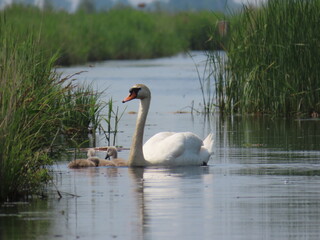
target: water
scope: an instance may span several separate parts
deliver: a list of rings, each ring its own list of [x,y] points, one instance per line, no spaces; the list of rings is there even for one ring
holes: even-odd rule
[[[196,107],[202,101],[194,65],[191,59],[180,55],[172,58],[135,61],[115,61],[100,63],[91,68],[83,66],[63,69],[68,75],[80,70],[90,71],[80,76],[79,81],[92,81],[98,90],[109,86],[107,100],[111,95],[122,110],[127,105],[126,111],[137,111],[138,102],[120,103],[127,94],[130,86],[138,82],[147,84],[152,88],[153,98],[145,134],[147,138],[157,132],[165,130],[192,131],[204,138],[211,129],[215,134],[215,154],[206,167],[156,168],[136,169],[99,167],[101,168],[71,170],[66,167],[67,162],[58,162],[54,167],[54,183],[63,196],[60,200],[54,186],[49,186],[49,198],[45,200],[36,200],[29,203],[13,203],[3,205],[0,209],[0,239],[179,239],[233,239],[318,239],[320,235],[320,160],[320,133],[318,120],[273,119],[253,116],[247,117],[236,116],[231,118],[221,118],[216,115],[205,117],[201,115],[179,114],[173,112],[189,108],[193,99]],[[124,114],[120,127],[121,132],[117,138],[117,143],[129,148],[136,115]],[[205,58],[198,55],[195,60],[201,70]],[[101,135],[97,144],[101,146],[107,144]],[[120,157],[127,158],[129,152],[125,150],[119,153]]]

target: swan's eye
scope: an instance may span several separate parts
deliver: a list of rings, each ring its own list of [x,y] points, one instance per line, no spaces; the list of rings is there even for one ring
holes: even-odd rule
[[[129,91],[130,94],[134,93],[133,92],[137,94],[138,94],[138,92],[142,89],[140,88],[131,88]]]

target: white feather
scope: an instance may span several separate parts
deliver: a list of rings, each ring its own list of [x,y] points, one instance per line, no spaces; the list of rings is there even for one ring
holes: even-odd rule
[[[133,99],[140,99],[140,106],[138,114],[136,129],[134,134],[130,152],[128,166],[162,165],[166,166],[201,165],[206,164],[213,153],[213,133],[209,134],[204,141],[192,132],[182,132],[178,133],[174,132],[162,132],[158,133],[149,139],[142,147],[143,133],[151,99],[151,93],[148,87],[142,84],[137,84],[131,88],[129,96],[122,101],[125,102],[130,101]]]

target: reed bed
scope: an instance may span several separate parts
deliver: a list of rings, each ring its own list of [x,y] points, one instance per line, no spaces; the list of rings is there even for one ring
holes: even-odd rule
[[[118,126],[121,119],[125,111],[125,109],[123,112],[119,112],[119,106],[115,107],[112,98],[110,98],[106,106],[108,110],[106,115],[102,116],[102,120],[106,123],[108,129],[104,129],[102,125],[104,124],[100,124],[101,131],[104,133],[108,146],[116,146],[116,140],[118,132]]]
[[[0,102],[0,202],[8,200],[15,200],[35,194],[41,194],[42,186],[50,180],[48,165],[52,164],[51,151],[57,144],[56,140],[59,135],[66,133],[70,126],[70,112],[74,111],[75,105],[70,104],[68,99],[72,99],[81,113],[93,123],[97,125],[100,107],[96,100],[97,96],[87,88],[75,88],[72,83],[67,83],[68,79],[62,79],[52,70],[58,56],[53,54],[49,59],[46,54],[39,46],[41,39],[37,31],[30,27],[23,32],[7,19],[7,15],[0,14]],[[88,122],[84,122],[82,128],[88,129]],[[87,104],[78,104],[78,99]],[[70,89],[78,89],[74,92],[70,92]],[[85,112],[90,112],[89,116]]]
[[[73,64],[105,59],[140,58],[149,58],[170,55],[192,48],[206,48],[204,41],[210,32],[208,26],[217,20],[215,16],[211,19],[209,15],[202,16],[193,28],[198,30],[196,35],[190,34],[186,27],[188,20],[192,22],[199,17],[196,13],[190,14],[171,15],[163,13],[149,13],[126,8],[102,13],[86,14],[82,12],[70,14],[64,12],[44,11],[31,7],[24,7],[15,5],[0,12],[0,166],[0,201],[15,200],[37,194],[41,194],[42,187],[50,180],[49,167],[52,163],[52,153],[54,149],[67,147],[57,140],[62,135],[70,139],[73,146],[82,146],[84,142],[76,138],[90,129],[94,133],[97,128],[101,128],[101,121],[105,121],[107,129],[102,129],[111,143],[115,144],[116,135],[118,131],[117,127],[122,115],[113,104],[112,99],[106,104],[99,101],[101,94],[93,91],[91,86],[75,86],[71,80],[72,76],[63,79],[53,71],[56,64]],[[101,112],[107,106],[109,110],[106,116],[101,116]],[[198,33],[206,36],[196,42]]]
[[[112,9],[106,12],[97,12],[89,14],[81,11],[71,14],[61,11],[46,10],[42,11],[34,7],[26,7],[14,5],[2,11],[6,15],[7,21],[12,22],[21,33],[26,33],[31,26],[36,29],[41,38],[38,46],[45,50],[48,57],[50,57],[59,50],[60,54],[57,63],[61,65],[69,65],[109,59],[131,59],[152,58],[172,55],[189,50],[195,50],[210,49],[214,40],[212,32],[217,20],[221,18],[222,14],[213,14],[210,12],[201,12],[172,14],[161,12],[148,12],[136,10],[129,8],[122,8]],[[211,37],[212,41],[207,41]]]
[[[54,59],[50,61],[46,61],[38,53],[35,49],[32,38],[30,38],[20,44],[16,44],[7,34],[13,34],[6,32],[2,24],[1,31],[1,50],[0,58],[1,65],[0,74],[0,144],[0,200],[15,199],[33,192],[39,184],[45,182],[48,178],[47,171],[44,167],[51,162],[48,156],[47,151],[58,132],[59,120],[61,118],[60,111],[55,106],[55,99],[60,93],[57,83],[51,73],[51,64]]]
[[[102,94],[102,91],[101,93],[94,91],[92,85],[83,85],[81,86],[69,86],[66,93],[61,103],[61,104],[64,109],[63,121],[62,122],[64,129],[64,133],[71,135],[77,134],[80,135],[87,134],[89,130],[89,132],[95,132],[96,129],[99,128],[101,120],[100,118],[100,114],[106,104],[105,104],[99,100]]]
[[[236,113],[255,113],[285,115],[296,115],[305,114],[313,111],[320,112],[319,92],[320,80],[320,47],[320,33],[317,29],[319,24],[320,14],[320,0],[270,0],[260,8],[245,7],[238,17],[236,23],[232,27],[231,40],[226,48],[227,58],[223,73],[224,80],[216,82],[217,86],[216,99],[221,112]],[[210,57],[215,60],[215,55]]]

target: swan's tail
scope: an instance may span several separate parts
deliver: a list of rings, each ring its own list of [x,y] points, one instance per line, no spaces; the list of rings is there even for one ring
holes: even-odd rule
[[[204,139],[203,144],[204,142],[204,146],[208,151],[210,155],[213,154],[214,150],[214,142],[213,133],[211,133]]]

